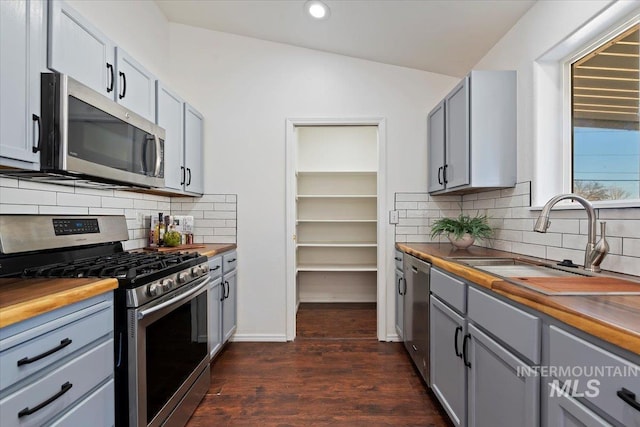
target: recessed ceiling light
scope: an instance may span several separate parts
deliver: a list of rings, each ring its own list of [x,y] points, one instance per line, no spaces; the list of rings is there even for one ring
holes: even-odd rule
[[[311,0],[306,2],[304,7],[307,13],[312,17],[319,20],[327,19],[330,15],[330,10],[328,6],[322,2],[318,0]]]

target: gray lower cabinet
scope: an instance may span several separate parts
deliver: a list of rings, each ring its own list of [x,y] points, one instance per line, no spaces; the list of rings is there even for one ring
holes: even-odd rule
[[[237,324],[237,270],[235,269],[230,272],[224,274],[222,283],[226,288],[222,308],[223,341],[227,342],[235,332]]]
[[[508,350],[485,334],[472,324],[468,324],[468,338],[469,342],[468,355],[468,426],[473,427],[517,426],[522,427],[539,427],[539,377],[520,375],[519,370],[526,370],[528,365]]]
[[[460,427],[466,425],[467,405],[467,373],[465,367],[462,350],[462,343],[466,333],[466,319],[455,312],[436,297],[432,295],[430,299],[430,340],[431,386],[432,390],[443,406],[455,426]]]
[[[406,284],[404,281],[404,274],[402,270],[395,269],[395,326],[396,332],[401,340],[403,337],[404,311],[404,295],[406,292]]]
[[[548,402],[548,410],[547,425],[557,427],[610,427],[611,425],[568,394],[559,394],[552,390],[550,385],[547,390]]]
[[[87,425],[104,426],[113,426],[115,421],[114,402],[114,350],[113,327],[113,297],[109,292],[0,329],[0,423],[3,427],[52,425],[65,426]]]
[[[0,165],[4,166],[28,169],[39,169],[39,154],[36,149],[39,144],[40,100],[40,72],[44,71],[46,60],[46,38],[45,29],[46,3],[39,0],[18,1],[0,1],[0,85]]]
[[[210,358],[213,359],[221,349],[223,344],[222,325],[222,304],[224,293],[222,282],[222,256],[218,255],[209,259],[209,273],[211,280],[208,293],[208,326],[209,344]]]
[[[590,336],[580,337],[556,325],[549,325],[548,332],[549,366],[556,367],[555,375],[546,379],[549,388],[548,399],[548,426],[562,425],[557,423],[559,419],[575,418],[568,425],[599,425],[595,422],[600,418],[607,419],[608,425],[623,426],[640,426],[640,356],[632,360],[603,348]],[[574,413],[582,413],[581,417],[577,417]]]
[[[208,307],[208,316],[209,322],[208,326],[210,357],[212,359],[217,355],[222,347],[231,337],[235,333],[237,322],[237,286],[236,282],[237,274],[237,253],[235,250],[210,258],[209,263],[210,276],[212,280],[209,288]]]

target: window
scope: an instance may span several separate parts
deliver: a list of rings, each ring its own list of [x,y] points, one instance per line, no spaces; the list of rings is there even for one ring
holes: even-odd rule
[[[640,139],[639,116],[640,55],[639,34],[640,24],[636,23],[617,36],[589,52],[571,64],[572,162],[572,191],[590,200],[613,200],[640,199]]]

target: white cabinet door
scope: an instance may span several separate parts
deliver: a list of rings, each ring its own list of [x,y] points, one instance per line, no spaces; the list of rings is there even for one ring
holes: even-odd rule
[[[203,194],[204,190],[204,181],[203,170],[204,166],[203,155],[203,116],[189,104],[185,103],[184,116],[185,125],[184,129],[185,151],[185,160],[184,165],[186,172],[185,191],[198,194]]]
[[[445,102],[443,99],[430,113],[427,120],[428,132],[428,143],[427,147],[428,163],[428,191],[432,192],[441,190],[445,188],[443,178],[445,155]]]
[[[446,122],[446,142],[445,155],[446,159],[443,172],[443,180],[447,189],[469,184],[469,156],[470,152],[469,139],[469,81],[467,76],[446,98],[446,110],[445,114]]]
[[[227,342],[234,333],[235,333],[237,321],[237,294],[236,296],[237,289],[236,282],[237,274],[237,270],[233,270],[223,276],[222,286],[227,288],[223,293],[223,304],[222,308],[223,326],[223,342]]]
[[[37,0],[0,1],[0,156],[2,165],[32,169],[38,169],[39,155],[34,149],[39,143],[40,91],[40,73],[44,67],[46,55],[45,46],[45,3]]]
[[[155,116],[156,104],[155,99],[156,89],[155,84],[156,80],[154,75],[147,70],[140,64],[120,48],[116,47],[116,61],[117,77],[116,90],[117,92],[116,101],[120,104],[151,121],[155,122]]]
[[[525,372],[528,367],[525,363],[470,323],[463,344],[463,352],[467,362],[468,388],[468,427],[475,427],[518,426],[523,427],[539,427],[539,377],[518,375],[518,368]]]
[[[156,110],[157,118],[157,124],[165,129],[164,154],[164,165],[165,187],[176,190],[183,191],[185,179],[184,158],[184,130],[183,99],[170,90],[159,81],[157,83],[157,106]]]
[[[222,299],[224,296],[224,287],[222,284],[222,278],[219,277],[213,281],[209,288],[208,303],[208,319],[209,323],[208,327],[209,341],[210,357],[212,360],[221,348],[223,342],[222,339]]]
[[[557,393],[550,386],[547,390],[548,408],[547,427],[610,427],[611,425],[576,400],[567,394]]]
[[[49,3],[49,35],[48,42],[49,46],[48,65],[50,69],[66,74],[85,85],[114,100],[114,94],[116,75],[114,60],[114,44],[103,34],[63,1],[55,0]]]

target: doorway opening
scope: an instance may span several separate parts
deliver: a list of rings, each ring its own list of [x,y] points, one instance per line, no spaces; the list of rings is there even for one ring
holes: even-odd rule
[[[320,337],[331,338],[347,338],[351,337],[384,339],[386,305],[384,287],[384,275],[381,268],[384,264],[384,249],[380,218],[384,211],[381,171],[383,124],[382,119],[352,121],[348,120],[325,121],[307,120],[288,120],[287,136],[287,339]],[[302,328],[297,332],[298,319]],[[354,325],[355,318],[361,326]]]

